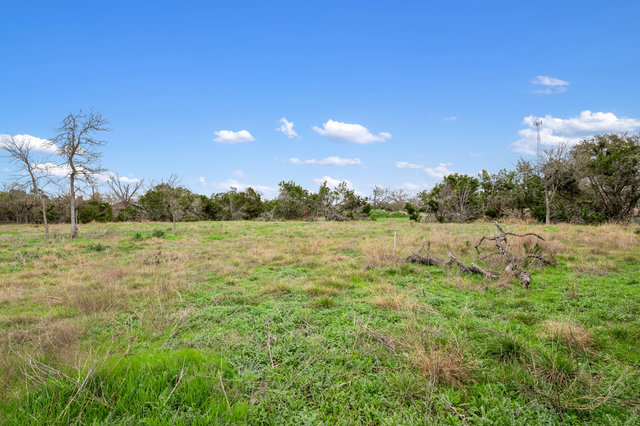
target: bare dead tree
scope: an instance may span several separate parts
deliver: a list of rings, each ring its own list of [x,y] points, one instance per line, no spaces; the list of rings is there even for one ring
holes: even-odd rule
[[[97,174],[104,170],[99,165],[101,153],[98,149],[106,143],[102,140],[97,138],[96,133],[108,131],[107,122],[99,112],[84,113],[81,111],[75,114],[71,113],[63,119],[56,135],[52,140],[58,147],[59,154],[64,160],[62,166],[66,168],[69,177],[70,199],[71,239],[75,239],[77,235],[76,200],[77,181],[83,181],[87,183],[93,182]]]
[[[372,202],[372,207],[375,209],[380,209],[388,200],[389,192],[387,188],[378,185],[374,185],[371,198]]]
[[[551,209],[551,205],[559,188],[567,181],[568,176],[572,171],[568,164],[568,154],[569,152],[567,144],[565,142],[555,145],[547,145],[543,146],[543,160],[540,166],[545,194],[545,203],[546,213],[545,222],[548,226],[551,222],[550,215]]]
[[[130,182],[124,182],[120,176],[116,173],[109,173],[106,183],[109,188],[111,197],[118,202],[123,204],[125,206],[129,206],[134,204],[134,198],[136,194],[144,185],[144,180],[138,180]]]
[[[393,210],[402,210],[409,199],[409,195],[403,188],[399,188],[392,191],[388,194],[387,200],[392,206]]]
[[[19,181],[26,179],[28,180],[32,190],[41,205],[44,229],[45,231],[45,239],[49,240],[49,231],[46,208],[46,199],[43,187],[47,184],[50,177],[49,169],[45,167],[39,167],[39,164],[44,164],[45,158],[40,158],[36,161],[33,147],[26,138],[17,138],[6,134],[0,141],[0,149],[4,150],[10,158],[13,163],[17,164],[20,170]]]

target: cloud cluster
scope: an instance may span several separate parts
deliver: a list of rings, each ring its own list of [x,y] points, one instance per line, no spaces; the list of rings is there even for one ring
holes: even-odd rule
[[[313,180],[316,184],[321,185],[326,181],[328,186],[334,188],[341,184],[342,182],[346,182],[347,188],[352,189],[353,189],[353,185],[352,184],[349,180],[343,179],[336,179],[329,176],[325,176],[321,178],[314,178]]]
[[[396,167],[398,168],[405,169],[420,169],[424,167],[421,165],[416,164],[408,162],[400,161],[396,163]]]
[[[61,165],[48,162],[43,163],[37,163],[33,164],[34,169],[39,171],[44,174],[55,177],[67,177],[71,172],[71,168],[66,164]],[[81,171],[83,169],[77,166],[77,169]]]
[[[229,130],[220,130],[214,132],[217,137],[213,141],[217,143],[230,144],[234,144],[248,142],[255,140],[251,133],[246,130],[241,130],[236,132]]]
[[[298,137],[298,135],[293,128],[294,127],[294,123],[289,121],[284,117],[279,120],[280,125],[276,130],[281,132],[285,134],[288,138],[291,138]]]
[[[424,184],[405,183],[401,185],[401,188],[406,190],[410,192],[417,192],[428,189],[430,185]]]
[[[536,155],[536,146],[537,132],[533,122],[542,120],[541,137],[541,142],[546,145],[565,143],[572,145],[583,139],[598,133],[625,131],[632,131],[640,128],[640,120],[626,117],[617,117],[614,113],[596,112],[585,110],[577,116],[564,119],[547,115],[543,117],[527,116],[522,121],[527,127],[518,132],[519,139],[510,146],[516,152],[528,155]]]
[[[49,154],[53,154],[57,153],[57,147],[52,143],[48,140],[25,134],[21,135],[16,135],[12,137],[19,143],[23,143],[32,149],[32,150]],[[0,137],[0,149],[3,146],[5,138],[11,138],[12,136],[3,133]]]
[[[407,169],[422,169],[430,178],[438,180],[450,174],[454,172],[449,168],[454,164],[450,163],[439,163],[437,166],[432,168],[421,165],[408,162],[401,161],[396,163],[396,168]],[[412,184],[406,184],[409,185],[414,185]],[[409,189],[408,187],[405,188]]]
[[[301,160],[295,157],[290,158],[289,161],[294,164],[303,165],[310,165],[308,164],[317,165],[332,165],[337,166],[358,165],[362,164],[359,158],[352,158],[354,159],[346,158],[342,158],[337,156],[333,156],[318,160],[314,159],[306,160]]]
[[[441,179],[448,175],[454,172],[449,168],[454,164],[450,163],[440,163],[439,165],[433,168],[425,167],[425,171],[427,175],[435,179]]]
[[[312,127],[315,132],[331,139],[340,140],[361,144],[367,144],[377,142],[383,142],[392,137],[390,133],[386,132],[382,132],[376,135],[371,133],[367,128],[359,124],[353,124],[341,122],[330,119],[322,125],[322,128],[316,126]]]
[[[566,92],[570,83],[566,81],[555,78],[548,76],[540,76],[540,75],[531,81],[532,84],[545,87],[541,89],[535,90],[534,89],[534,93],[541,94],[556,94]]]

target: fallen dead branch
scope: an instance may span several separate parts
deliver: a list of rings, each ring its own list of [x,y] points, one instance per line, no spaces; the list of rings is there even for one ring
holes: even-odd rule
[[[503,259],[506,265],[504,269],[504,274],[517,278],[525,288],[529,288],[531,280],[530,273],[526,268],[530,260],[536,261],[544,265],[554,265],[553,261],[545,258],[541,254],[530,253],[520,256],[516,255],[510,250],[508,236],[522,238],[532,236],[540,240],[545,241],[543,237],[538,234],[531,232],[520,234],[505,231],[496,221],[495,225],[499,234],[492,236],[483,236],[475,246],[476,251],[478,254],[478,260],[483,260],[493,256],[497,256]],[[433,257],[430,252],[430,244],[427,240],[420,249],[406,258],[406,262],[432,266],[443,266],[447,267],[458,266],[463,273],[480,275],[491,280],[496,280],[500,278],[502,274],[497,273],[484,269],[475,263],[467,264],[463,262],[450,252],[448,254],[449,259],[446,263],[442,260]],[[481,248],[485,242],[493,242],[494,251],[489,253],[481,254]],[[426,255],[421,254],[426,247],[427,251]]]
[[[474,263],[473,262],[470,266],[465,264],[449,252],[448,255],[450,259],[444,266],[450,267],[454,264],[458,266],[462,271],[466,273],[483,275],[485,277],[494,280],[498,279],[498,275],[491,272],[485,270]]]
[[[422,244],[420,249],[406,258],[406,262],[419,264],[431,266],[442,266],[444,262],[438,259],[431,256],[430,251],[430,242],[428,241]],[[420,253],[425,249],[425,245],[427,248],[427,253],[425,257]]]
[[[536,260],[546,265],[552,265],[551,261],[538,254],[530,253],[520,257],[510,251],[507,236],[510,236],[522,238],[530,236],[533,236],[540,240],[544,241],[544,238],[538,234],[532,232],[521,234],[506,231],[495,221],[495,225],[499,233],[494,236],[483,236],[475,246],[476,252],[480,255],[480,248],[485,241],[490,241],[494,242],[495,253],[483,256],[485,258],[494,255],[501,255],[506,261],[505,273],[517,278],[523,287],[528,288],[530,284],[530,274],[526,269],[527,260],[532,259]]]

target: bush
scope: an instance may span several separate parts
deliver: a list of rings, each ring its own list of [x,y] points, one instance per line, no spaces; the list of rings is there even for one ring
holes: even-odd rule
[[[89,223],[93,221],[100,222],[108,222],[112,220],[112,209],[110,204],[97,201],[90,201],[78,210],[78,221],[81,223]]]
[[[409,219],[412,221],[418,222],[420,219],[420,215],[417,209],[411,203],[407,202],[405,205],[405,209],[409,215]]]
[[[96,252],[100,252],[104,251],[109,247],[98,243],[92,243],[87,246],[87,250]]]

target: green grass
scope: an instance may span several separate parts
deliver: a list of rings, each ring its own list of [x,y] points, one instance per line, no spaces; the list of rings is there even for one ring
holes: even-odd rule
[[[37,227],[0,226],[0,392],[6,396],[0,404],[0,424],[136,423],[159,424],[261,423],[268,424],[436,424],[640,424],[640,313],[639,246],[635,228],[609,225],[603,227],[504,225],[515,232],[536,231],[545,237],[538,250],[556,259],[556,267],[532,267],[531,289],[525,290],[514,280],[490,282],[450,269],[404,263],[393,258],[395,232],[395,253],[401,260],[430,239],[433,256],[444,258],[449,250],[469,262],[477,260],[472,247],[481,235],[494,233],[491,224],[450,225],[409,223],[405,218],[339,223],[277,222],[180,223],[176,231],[164,224],[99,224],[82,226],[79,240],[69,242],[65,227],[54,227],[55,239],[45,244]],[[483,266],[496,270],[499,265],[488,263]],[[525,249],[514,240],[513,250]]]

